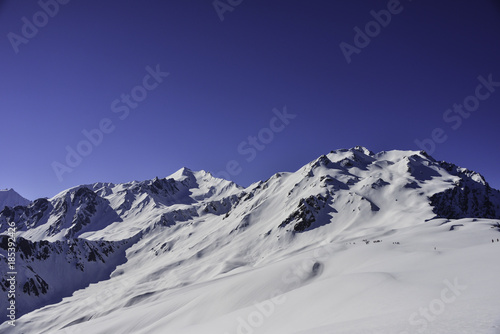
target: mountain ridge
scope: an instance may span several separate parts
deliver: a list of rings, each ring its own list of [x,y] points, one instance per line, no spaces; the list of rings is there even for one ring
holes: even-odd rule
[[[31,201],[23,197],[13,189],[9,188],[10,189],[0,189],[0,208],[4,208],[6,206],[15,207],[13,206],[23,205],[27,205],[32,202]]]
[[[77,299],[97,289],[89,284],[115,289],[108,284],[118,284],[134,296],[124,304],[131,306],[142,300],[141,293],[129,291],[131,286],[144,287],[143,293],[160,294],[165,291],[199,285],[270,264],[326,242],[342,245],[357,240],[380,240],[400,231],[416,228],[431,228],[435,224],[456,230],[461,223],[447,227],[451,220],[466,221],[482,230],[487,226],[496,226],[494,220],[500,219],[500,192],[490,187],[481,175],[449,163],[437,161],[422,151],[386,151],[374,153],[363,147],[336,150],[321,156],[293,172],[279,172],[267,179],[243,188],[230,181],[216,178],[209,172],[191,170],[184,167],[167,177],[119,184],[101,182],[70,188],[49,199],[38,199],[25,206],[5,207],[0,213],[0,233],[4,233],[9,223],[17,226],[21,258],[18,265],[30,273],[18,278],[26,291],[19,292],[18,298],[31,301],[23,304],[24,314],[63,298]],[[90,275],[80,268],[97,268],[102,273],[97,282],[78,278],[79,283],[62,290],[55,287],[57,280],[46,267],[52,268],[58,262],[63,263],[69,275]],[[79,302],[75,305],[86,317],[74,325],[104,316],[116,307],[103,301],[102,310],[84,310],[85,302]],[[119,260],[109,260],[109,247],[120,250]],[[76,262],[60,255],[63,247]],[[323,265],[318,263],[314,272],[322,271]],[[152,283],[157,292],[147,292]],[[30,322],[22,322],[23,326],[31,327]],[[74,319],[58,328],[67,327]],[[0,255],[6,250],[0,246]],[[45,329],[53,328],[47,322]],[[471,219],[481,219],[476,224]],[[6,290],[4,281],[0,288]]]

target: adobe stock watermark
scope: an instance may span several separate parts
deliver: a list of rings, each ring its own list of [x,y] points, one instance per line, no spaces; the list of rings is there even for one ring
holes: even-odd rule
[[[65,146],[66,152],[66,156],[63,163],[56,161],[51,162],[51,166],[60,183],[63,181],[63,175],[71,172],[83,162],[84,158],[88,156],[92,153],[94,148],[102,144],[104,139],[105,135],[112,133],[116,128],[112,119],[105,117],[100,120],[96,128],[88,130],[84,128],[81,132],[84,138],[73,147],[69,145]],[[131,110],[136,109],[142,101],[146,99],[149,93],[157,88],[169,74],[168,72],[162,72],[159,64],[154,68],[148,65],[145,69],[147,73],[142,79],[142,83],[133,87],[128,94],[122,93],[119,98],[112,101],[110,107],[112,113],[117,114],[119,120],[124,121],[130,114]]]
[[[307,280],[320,275],[323,270],[323,265],[320,261],[334,254],[334,247],[326,241],[322,241],[317,249],[314,250],[312,258],[308,258],[293,266],[282,274],[281,279],[283,285],[283,289],[278,288],[273,291],[269,299],[254,304],[254,310],[245,317],[237,316],[237,321],[236,334],[253,334],[255,330],[263,326],[266,319],[270,318],[275,313],[277,306],[282,305],[286,302],[287,298],[284,293],[295,289],[299,287]],[[226,332],[225,334],[230,334]]]
[[[445,123],[450,124],[451,129],[456,130],[460,128],[464,120],[470,117],[472,112],[478,111],[481,102],[487,100],[496,91],[495,87],[500,87],[500,82],[493,81],[492,74],[489,74],[486,78],[481,75],[476,78],[480,82],[476,87],[473,94],[466,97],[461,104],[455,103],[452,108],[446,109],[442,116]],[[421,150],[425,150],[428,154],[433,154],[438,144],[444,143],[449,138],[444,129],[439,126],[431,131],[430,138],[425,138],[421,140],[415,138],[414,142]]]
[[[352,61],[352,54],[360,54],[362,49],[366,48],[370,43],[372,38],[376,37],[381,33],[382,29],[387,27],[391,22],[392,16],[400,14],[404,8],[399,0],[389,0],[387,4],[387,9],[383,9],[379,11],[371,10],[370,15],[375,19],[366,23],[363,30],[356,25],[353,29],[355,33],[353,40],[353,45],[343,41],[339,45],[340,49],[349,65]],[[411,2],[413,0],[407,0]]]
[[[237,152],[242,156],[244,156],[246,161],[249,162],[253,161],[257,156],[259,152],[263,151],[274,139],[276,134],[281,132],[290,124],[291,120],[295,119],[298,115],[288,113],[285,105],[281,111],[275,108],[272,111],[274,115],[269,121],[268,126],[263,128],[258,131],[257,135],[249,135],[246,140],[240,142],[237,148]],[[235,160],[231,160],[226,163],[225,170],[217,172],[214,176],[228,180],[235,176],[240,174],[243,170],[243,169],[239,161]]]
[[[432,300],[426,307],[420,307],[418,311],[411,314],[408,320],[410,325],[419,328],[415,328],[418,333],[423,333],[427,330],[429,323],[435,321],[446,310],[446,306],[456,301],[457,298],[461,295],[463,291],[467,289],[467,286],[459,283],[456,277],[452,283],[447,279],[443,281],[445,287],[441,290],[440,297]],[[410,332],[404,331],[399,334],[410,334]]]
[[[229,12],[231,12],[244,1],[242,0],[213,0],[212,4],[221,22],[223,22],[225,18],[224,17],[224,13]]]
[[[106,302],[114,297],[118,293],[127,291],[128,293],[135,284],[128,279],[123,277],[118,278],[120,279],[114,281],[112,289],[108,288],[101,289],[98,293],[91,295],[88,301],[86,309],[95,314],[104,311],[106,306]]]
[[[7,281],[6,291],[6,295],[8,302],[7,312],[6,317],[8,318],[7,323],[11,326],[15,326],[17,308],[16,307],[16,290],[18,283],[17,275],[16,254],[17,243],[16,236],[16,227],[14,222],[9,222],[7,225],[9,226],[7,231],[6,236],[8,236],[7,243],[7,252],[4,258],[7,262],[7,270],[5,276],[9,278],[3,280]],[[2,320],[0,323],[4,321]]]
[[[260,328],[264,324],[265,320],[273,315],[275,311],[277,305],[283,305],[286,301],[286,297],[280,289],[278,289],[271,294],[271,298],[258,303],[254,303],[254,310],[248,314],[245,318],[241,317],[242,316],[237,317],[237,322],[238,322],[235,333],[240,334],[252,334],[256,328]],[[229,334],[231,333],[225,332],[225,334]]]
[[[71,0],[39,0],[38,4],[41,9],[33,14],[30,20],[25,16],[21,17],[22,24],[19,35],[13,32],[8,32],[7,37],[15,53],[19,53],[19,46],[22,44],[28,44],[31,39],[35,38],[38,34],[40,29],[44,27],[48,24],[50,18],[54,18],[59,13],[60,5],[67,5]]]

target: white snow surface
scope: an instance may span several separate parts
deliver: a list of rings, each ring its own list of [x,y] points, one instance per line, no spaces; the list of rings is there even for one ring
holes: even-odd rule
[[[89,240],[123,241],[135,237],[139,240],[126,250],[126,262],[117,266],[109,277],[64,297],[60,302],[43,307],[22,316],[13,327],[4,322],[0,327],[0,333],[117,333],[172,334],[211,333],[230,334],[277,333],[298,334],[355,333],[481,333],[500,334],[500,241],[500,220],[480,218],[447,219],[435,217],[428,197],[451,187],[459,180],[419,151],[391,151],[374,154],[361,146],[353,149],[332,151],[294,172],[279,173],[244,189],[231,182],[215,178],[209,172],[196,172],[183,168],[165,179],[121,184],[98,183],[86,186],[100,196],[110,207],[94,217],[77,236]],[[315,220],[302,231],[294,231],[294,215],[308,198],[318,207]],[[54,235],[47,235],[50,221],[17,234],[29,240],[64,240],[64,230]],[[157,195],[145,186],[156,181],[172,185],[176,190]],[[54,196],[51,201],[73,196],[75,188]],[[51,273],[45,269],[40,275],[50,277]],[[69,274],[59,282],[75,279]],[[479,183],[483,178],[474,176]]]

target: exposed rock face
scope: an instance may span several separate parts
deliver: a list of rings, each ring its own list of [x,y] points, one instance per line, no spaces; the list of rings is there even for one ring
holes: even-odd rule
[[[51,203],[46,198],[41,198],[34,201],[30,204],[26,206],[4,207],[2,211],[0,211],[0,232],[5,232],[8,223],[14,222],[18,230],[36,227],[40,223],[46,222],[47,221],[42,219],[48,217],[47,213],[51,211],[52,207]]]
[[[206,172],[194,172],[184,168],[167,178],[131,182],[122,184],[102,183],[80,186],[65,191],[50,199],[41,198],[25,204],[0,208],[0,272],[7,272],[8,237],[4,235],[10,226],[16,226],[17,251],[18,315],[58,301],[93,283],[108,279],[119,265],[135,259],[134,265],[142,266],[143,255],[149,261],[164,259],[168,264],[158,266],[158,273],[143,280],[171,275],[174,269],[189,272],[188,282],[200,280],[209,274],[197,270],[198,263],[213,252],[225,252],[224,247],[238,241],[238,257],[243,258],[250,252],[264,258],[267,254],[258,254],[261,245],[274,242],[285,249],[297,239],[308,239],[311,235],[319,240],[328,234],[330,238],[342,231],[374,230],[381,231],[402,224],[410,226],[434,217],[455,218],[500,218],[500,192],[490,187],[481,175],[445,162],[438,162],[424,152],[398,151],[374,153],[362,147],[346,150],[338,150],[322,156],[293,173],[283,172],[243,189],[231,182],[216,178]],[[5,278],[0,278],[0,290],[6,291],[9,285]],[[312,266],[312,276],[322,271],[322,264]],[[6,307],[6,300],[0,298],[0,308]],[[170,263],[169,256],[177,256],[176,260]],[[147,256],[140,252],[148,248]],[[141,298],[132,300],[131,306]]]
[[[500,198],[500,192],[491,188],[487,184],[483,187],[477,187],[465,180],[461,180],[458,184],[452,188],[436,194],[430,197],[430,202],[433,207],[433,212],[439,217],[452,219],[467,218],[481,218],[500,219],[500,207],[492,203],[498,203],[498,198]]]
[[[328,196],[324,196],[320,194],[311,197],[300,199],[299,203],[298,208],[289,215],[279,226],[284,227],[289,224],[293,223],[293,230],[296,232],[302,232],[309,228],[317,219],[318,216],[321,212],[326,206],[328,200]]]
[[[89,228],[92,223],[102,225],[104,218],[108,222],[119,221],[121,220],[117,213],[110,207],[108,200],[101,197],[92,190],[85,186],[81,186],[51,200],[43,198],[36,200],[27,206],[5,207],[0,213],[0,233],[5,232],[9,226],[8,223],[14,223],[18,232],[32,230],[39,227],[43,230],[43,234],[48,237],[52,237],[60,235],[59,239],[64,238],[74,238],[79,236],[87,226]]]
[[[107,278],[116,267],[126,261],[125,251],[137,238],[120,242],[100,241],[92,241],[81,239],[70,239],[63,241],[51,242],[44,240],[34,242],[18,236],[16,251],[16,283],[19,288],[16,292],[16,308],[19,316],[46,304],[59,301],[62,297],[69,296],[73,291],[84,288],[90,284]],[[6,252],[8,248],[8,236],[0,235],[0,252]],[[0,257],[0,272],[8,272],[7,261],[6,257]],[[0,281],[0,290],[6,292],[10,284],[4,276]],[[6,307],[8,301],[3,297],[0,303],[1,307]],[[68,277],[68,280],[61,280],[61,277]],[[55,276],[53,271],[58,271]]]
[[[453,164],[442,162],[439,164],[451,174],[460,177],[460,180],[451,188],[439,193],[437,193],[430,197],[430,202],[433,207],[433,211],[439,217],[452,219],[465,218],[481,218],[500,219],[500,191],[491,188],[481,175],[463,168],[460,168]]]

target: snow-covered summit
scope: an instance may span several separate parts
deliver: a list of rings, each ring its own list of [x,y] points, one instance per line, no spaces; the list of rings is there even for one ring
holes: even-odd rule
[[[494,317],[500,295],[489,296],[486,289],[495,289],[497,278],[484,268],[498,264],[479,265],[477,259],[495,260],[494,253],[483,244],[497,238],[500,230],[500,192],[490,187],[481,175],[449,163],[437,161],[422,151],[390,151],[374,153],[363,147],[331,151],[293,172],[281,172],[245,188],[206,172],[182,168],[167,177],[119,184],[99,183],[71,188],[50,199],[38,199],[26,205],[0,210],[0,233],[10,223],[15,223],[24,251],[18,265],[28,273],[19,279],[28,287],[18,298],[30,293],[25,311],[66,298],[61,303],[29,313],[19,320],[19,330],[32,333],[109,332],[127,332],[137,323],[148,324],[144,328],[134,327],[137,333],[178,333],[235,332],[238,325],[233,320],[251,313],[256,302],[268,301],[274,290],[292,302],[281,307],[276,318],[263,325],[264,333],[334,333],[347,333],[356,320],[361,318],[360,332],[369,332],[373,318],[380,322],[379,330],[389,323],[392,333],[407,330],[404,319],[421,305],[415,300],[423,295],[431,297],[445,275],[459,275],[474,281],[466,266],[475,266],[485,277],[476,292],[452,317],[465,314],[464,306],[486,303],[481,317]],[[56,287],[58,265],[76,282],[61,290]],[[376,305],[386,294],[393,301],[385,314]],[[331,247],[326,258],[320,260],[313,254],[324,245]],[[86,287],[93,280],[80,278],[96,274],[100,281]],[[336,320],[324,315],[326,309],[339,314]],[[397,301],[402,292],[408,295],[407,305]],[[415,276],[428,283],[415,284]],[[0,238],[0,256],[5,253]],[[303,312],[307,313],[307,321],[301,321]],[[433,332],[448,332],[439,327]],[[106,299],[95,299],[105,293]]]
[[[14,190],[11,188],[9,189],[0,189],[0,208],[2,208],[2,210],[5,206],[14,207],[20,205],[28,205],[31,201],[25,198],[20,195]]]

